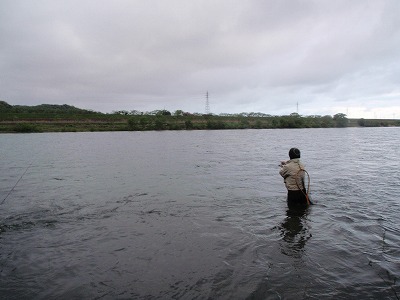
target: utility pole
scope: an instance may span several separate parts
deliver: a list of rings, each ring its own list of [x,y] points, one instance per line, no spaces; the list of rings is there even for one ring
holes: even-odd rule
[[[297,106],[296,111],[297,115],[299,111],[298,107],[299,109],[299,105],[297,101],[296,107]]]
[[[209,94],[207,90],[206,97],[205,112],[205,114],[210,114],[210,110],[209,99]]]

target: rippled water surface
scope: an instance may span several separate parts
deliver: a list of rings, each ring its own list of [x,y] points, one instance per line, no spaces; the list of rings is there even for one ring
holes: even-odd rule
[[[399,220],[400,166],[399,160],[400,130],[396,128],[347,128],[331,129],[213,131],[11,134],[0,134],[0,298],[7,299],[353,299],[400,299],[400,224]],[[312,198],[315,204],[305,211],[287,211],[286,193],[278,166],[293,145],[302,149],[302,159],[311,177]]]

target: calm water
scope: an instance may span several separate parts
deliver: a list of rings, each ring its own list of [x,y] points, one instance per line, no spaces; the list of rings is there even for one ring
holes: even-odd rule
[[[400,167],[399,158],[400,128],[348,128],[339,129],[148,132],[9,134],[0,135],[0,298],[5,299],[354,299],[400,299],[400,224],[399,219]],[[285,190],[278,166],[293,145],[302,149],[302,159],[311,177],[312,196],[315,204],[304,212],[287,211]]]

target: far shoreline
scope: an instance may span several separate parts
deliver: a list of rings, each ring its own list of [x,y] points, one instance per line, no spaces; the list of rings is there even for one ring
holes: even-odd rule
[[[161,121],[150,121],[144,125],[140,125],[140,119],[132,125],[132,118],[127,119],[109,120],[56,120],[10,120],[4,121],[0,120],[0,133],[41,133],[64,132],[101,132],[146,131],[190,131],[213,130],[243,130],[272,129],[310,129],[333,128],[355,128],[388,127],[399,127],[400,125],[395,123],[398,120],[393,120],[393,123],[369,119],[365,120],[374,126],[363,126],[359,125],[359,120],[355,119],[348,119],[348,124],[345,126],[329,126],[324,127],[308,126],[284,126],[278,127],[267,126],[257,123],[258,119],[246,118],[247,124],[242,124],[241,120],[229,118],[219,119],[221,117],[212,117],[213,121],[201,120],[190,120],[190,123],[184,120],[178,122],[174,119],[165,118]]]
[[[67,105],[57,105],[45,104],[34,106],[26,106],[12,105],[0,100],[0,133],[64,132],[105,132],[125,131],[202,130],[229,130],[258,129],[292,129],[325,128],[368,127],[400,127],[400,120],[394,119],[354,119],[347,118],[346,114],[338,113],[332,116],[328,115],[322,116],[316,115],[304,116],[292,112],[290,115],[276,116],[260,113],[220,114],[221,115],[190,113],[179,110],[172,113],[164,109],[150,112],[128,111],[118,111],[108,114],[82,109]]]

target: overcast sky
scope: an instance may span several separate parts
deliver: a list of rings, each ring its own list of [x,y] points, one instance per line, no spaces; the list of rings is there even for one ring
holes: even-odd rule
[[[261,112],[274,115],[283,115],[297,112],[302,115],[332,115],[340,112],[356,118],[400,118],[400,0],[326,0],[260,0],[256,1],[230,0],[64,0],[0,0],[0,99],[13,105],[66,104],[97,111],[132,110],[147,111],[162,109],[204,113],[207,90],[211,113]]]

